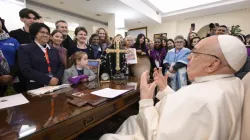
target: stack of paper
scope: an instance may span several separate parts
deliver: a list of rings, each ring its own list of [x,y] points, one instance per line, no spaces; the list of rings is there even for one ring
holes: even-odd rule
[[[137,83],[135,82],[129,82],[128,81],[127,86],[131,86],[134,87],[134,90],[137,90]]]
[[[29,103],[29,101],[21,94],[17,94],[15,95],[14,95],[3,97],[0,98],[0,109],[7,108],[20,105],[23,104]]]
[[[71,86],[70,84],[65,84],[61,85],[55,86],[50,86],[42,87],[37,89],[31,90],[28,91],[28,93],[35,95],[39,95],[47,93],[53,92],[60,89],[67,88]]]
[[[137,64],[137,56],[136,49],[134,48],[129,48],[128,51],[129,52],[125,54],[126,58],[127,64]]]
[[[114,98],[125,93],[129,91],[130,90],[119,90],[107,88],[106,88],[96,91],[90,93],[92,94],[103,97],[110,98]]]

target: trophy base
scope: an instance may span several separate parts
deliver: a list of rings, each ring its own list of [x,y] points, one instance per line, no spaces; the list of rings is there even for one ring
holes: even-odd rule
[[[116,74],[112,76],[112,81],[114,84],[121,85],[126,85],[127,81],[127,76],[126,76],[122,73],[118,73],[120,74]]]
[[[126,76],[122,73],[118,73],[120,74],[116,74],[112,76],[112,80],[125,80],[126,78]]]

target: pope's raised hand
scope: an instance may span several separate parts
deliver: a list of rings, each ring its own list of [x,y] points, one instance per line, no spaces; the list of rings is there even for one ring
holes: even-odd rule
[[[158,86],[161,91],[163,91],[168,85],[168,81],[167,83],[168,77],[167,73],[164,77],[162,73],[162,68],[161,67],[157,70],[155,67],[153,75],[154,79],[154,81]]]
[[[148,80],[149,72],[148,70],[146,71],[141,75],[140,90],[141,99],[153,99],[154,95],[154,91],[155,91],[156,84],[155,82],[148,84]]]

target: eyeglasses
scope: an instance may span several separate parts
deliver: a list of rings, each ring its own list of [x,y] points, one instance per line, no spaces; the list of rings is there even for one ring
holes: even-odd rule
[[[50,33],[49,32],[39,31],[39,33],[41,33],[43,35],[50,35]]]
[[[185,42],[182,41],[176,41],[175,44],[181,44]]]
[[[207,55],[212,56],[219,60],[220,60],[219,57],[218,57],[215,55],[204,53],[196,52],[192,50],[190,53],[191,58],[194,54],[196,54]]]

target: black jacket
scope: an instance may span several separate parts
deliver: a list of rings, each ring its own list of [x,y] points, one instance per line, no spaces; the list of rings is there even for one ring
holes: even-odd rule
[[[27,44],[32,42],[32,39],[30,33],[26,32],[21,29],[19,29],[11,31],[9,35],[14,38],[22,45],[23,44]]]
[[[78,48],[76,43],[72,44],[72,46],[70,48],[69,53],[69,57],[71,57],[75,52],[80,51],[86,52],[88,56],[88,59],[96,59],[94,57],[94,53],[92,48],[87,45],[86,44],[87,48],[88,49],[84,50],[84,51]]]
[[[73,42],[73,41],[69,35],[68,34],[66,38],[62,43],[63,47],[67,49],[67,56],[70,57],[69,53],[71,52],[69,51],[71,46],[72,46]]]
[[[33,42],[27,45],[23,46],[20,47],[18,51],[18,63],[21,71],[24,76],[27,80],[26,81],[26,85],[28,90],[39,88],[45,85],[48,85],[51,79],[52,78],[47,75],[48,73],[48,65],[46,61],[44,52],[41,49],[37,44]],[[64,67],[62,63],[58,52],[55,48],[51,47],[48,52],[50,61],[52,75],[57,78],[61,81],[64,71]]]

